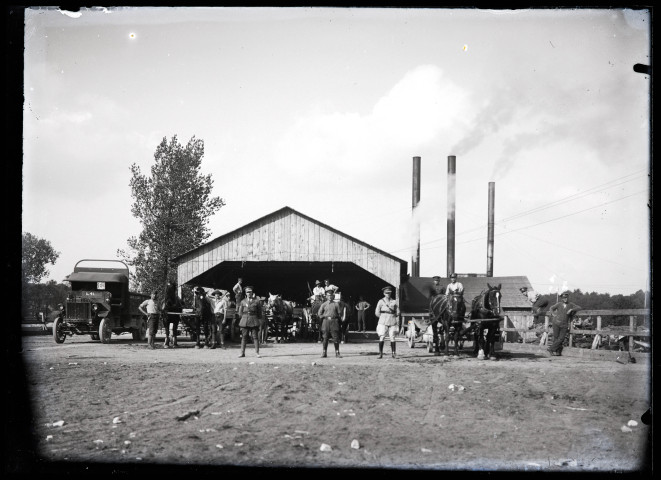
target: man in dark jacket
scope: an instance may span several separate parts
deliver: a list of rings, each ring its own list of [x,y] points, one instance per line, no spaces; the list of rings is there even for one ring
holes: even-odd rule
[[[553,344],[548,349],[552,356],[560,356],[562,351],[564,339],[568,332],[570,323],[576,312],[583,308],[569,301],[569,291],[563,291],[561,295],[562,301],[555,304],[549,308],[549,312],[553,315],[552,319],[553,337]]]
[[[239,325],[241,332],[241,353],[239,357],[245,357],[245,352],[248,336],[252,336],[253,341],[255,348],[256,356],[260,359],[259,348],[259,342],[258,333],[260,325],[260,320],[263,315],[261,300],[255,296],[252,286],[246,286],[244,290],[247,296],[243,299],[238,307],[238,315],[241,319]]]

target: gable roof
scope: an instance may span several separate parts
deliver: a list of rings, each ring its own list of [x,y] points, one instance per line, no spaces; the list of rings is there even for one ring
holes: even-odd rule
[[[526,276],[490,277],[479,277],[473,276],[463,277],[459,276],[457,280],[464,286],[464,298],[468,305],[477,296],[487,289],[487,284],[494,286],[501,285],[501,308],[506,309],[530,309],[530,303],[521,293],[519,289],[524,286],[532,290],[532,286]],[[429,303],[429,297],[433,284],[433,277],[411,277],[401,287],[400,309],[404,312],[420,313],[428,311]],[[450,283],[449,278],[441,278],[440,284],[445,287]]]

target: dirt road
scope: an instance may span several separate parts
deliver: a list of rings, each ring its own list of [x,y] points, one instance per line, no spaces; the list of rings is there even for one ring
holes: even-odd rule
[[[632,471],[647,468],[646,450],[652,427],[641,423],[641,415],[650,407],[650,371],[648,361],[634,364],[508,351],[506,343],[498,361],[479,360],[469,355],[434,357],[421,345],[410,350],[404,341],[398,342],[398,358],[392,359],[387,341],[384,359],[377,359],[377,342],[348,343],[341,346],[342,358],[320,358],[321,346],[316,343],[266,344],[258,359],[250,346],[245,358],[238,358],[239,348],[235,343],[223,350],[196,349],[186,340],[179,349],[150,349],[126,336],[116,336],[108,346],[80,335],[57,346],[50,336],[23,337],[23,357],[33,417],[31,428],[35,441],[35,461],[21,467],[36,471],[84,465],[101,466],[111,464],[118,473],[135,465],[302,467],[348,467],[461,470]]]

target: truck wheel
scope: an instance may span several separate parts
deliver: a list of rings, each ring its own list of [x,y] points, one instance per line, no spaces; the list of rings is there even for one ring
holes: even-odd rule
[[[59,344],[63,343],[66,339],[66,335],[63,331],[62,324],[62,318],[58,317],[54,320],[52,329],[53,333],[54,341]]]
[[[146,335],[147,329],[146,322],[142,319],[140,320],[139,321],[139,326],[135,329],[132,332],[133,340],[138,341],[145,341],[146,339]]]
[[[99,337],[102,343],[110,343],[112,331],[110,324],[109,319],[105,318],[101,320],[99,327]]]

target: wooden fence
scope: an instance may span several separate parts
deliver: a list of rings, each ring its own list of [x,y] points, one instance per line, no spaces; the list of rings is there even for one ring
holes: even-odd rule
[[[637,318],[642,317],[650,318],[650,309],[625,309],[621,310],[582,310],[576,313],[576,318],[593,318],[597,321],[594,329],[575,328],[571,324],[569,331],[569,347],[574,346],[574,335],[594,336],[591,349],[598,349],[602,344],[603,336],[616,335],[620,337],[627,337],[629,353],[638,345],[649,348],[651,340],[651,332],[647,330],[639,330]],[[506,333],[515,332],[523,337],[527,334],[535,333],[528,328],[532,324],[533,314],[528,313],[524,314],[505,314],[505,325],[500,330]],[[603,321],[603,317],[613,317],[616,316],[629,316],[628,330],[615,329],[609,328],[608,323]],[[550,316],[544,315],[545,320],[542,338],[540,340],[540,345],[544,345],[548,337],[548,333],[551,329]],[[647,339],[647,343],[636,339],[638,338]],[[511,328],[508,324],[514,324]]]
[[[582,319],[589,317],[594,318],[596,323],[594,329],[575,328],[571,324],[569,331],[569,346],[574,347],[574,336],[579,335],[594,336],[591,349],[598,349],[602,344],[602,340],[605,336],[614,335],[621,337],[627,337],[629,352],[632,352],[636,345],[642,346],[649,349],[651,341],[651,332],[647,330],[639,330],[637,318],[642,317],[650,318],[650,309],[624,309],[620,310],[580,310],[575,316]],[[535,335],[535,331],[530,329],[534,317],[532,313],[509,313],[503,315],[504,319],[501,329],[503,342],[508,341],[512,342],[516,341],[510,333],[518,334],[521,338],[530,335]],[[609,328],[608,323],[603,321],[604,317],[609,318],[616,316],[629,316],[628,330],[614,329]],[[404,328],[411,319],[427,320],[429,316],[428,312],[407,313],[401,313]],[[545,317],[542,337],[539,341],[540,345],[545,345],[551,328],[549,315],[541,314]],[[635,340],[639,338],[648,340],[646,342]]]

